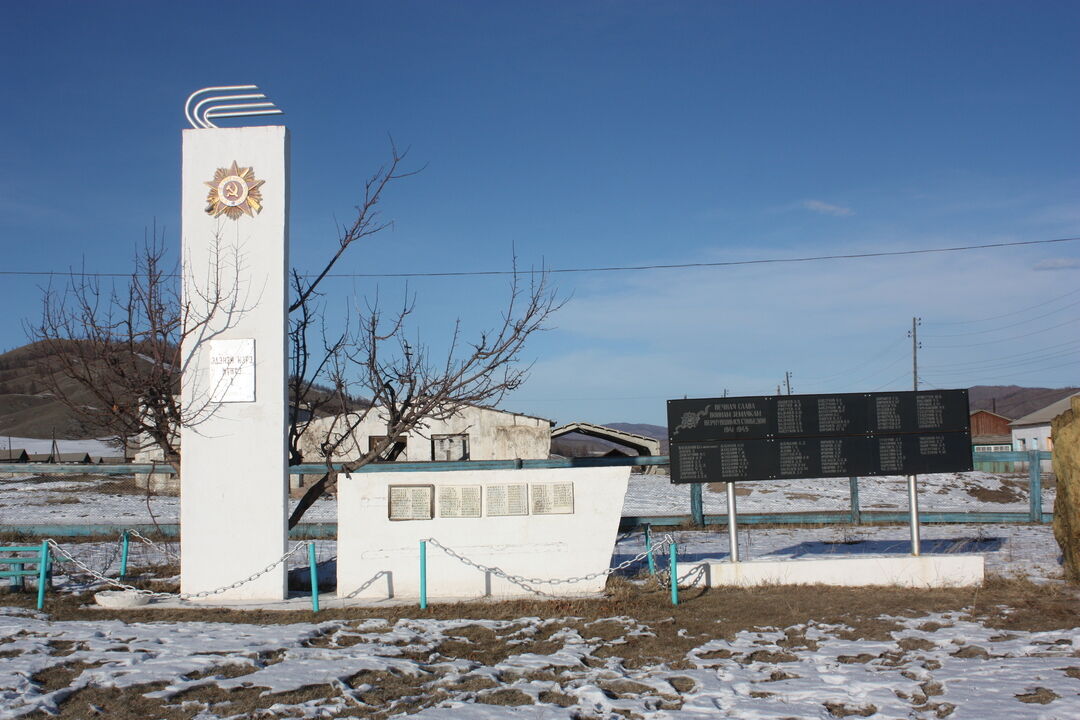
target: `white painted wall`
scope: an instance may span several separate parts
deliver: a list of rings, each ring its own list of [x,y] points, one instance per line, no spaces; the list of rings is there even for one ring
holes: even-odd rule
[[[601,572],[610,566],[630,468],[619,468],[383,473],[362,473],[338,477],[338,598],[416,598],[419,593],[419,540],[431,537],[481,565],[499,567],[509,574],[542,578],[564,578]],[[574,486],[574,514],[488,517],[486,505],[480,518],[435,518],[431,520],[389,521],[388,516],[388,489],[390,485],[435,485],[436,495],[440,485],[488,485],[494,484],[572,482]],[[535,597],[533,593],[507,581],[468,566],[428,544],[428,598]],[[607,578],[602,576],[592,580],[554,586],[539,586],[546,592],[568,597],[602,592]]]
[[[286,330],[288,250],[289,144],[287,128],[273,126],[183,131],[182,238],[185,299],[197,314],[204,310],[197,288],[206,288],[215,237],[220,243],[226,283],[237,285],[229,297],[238,304],[228,316],[219,313],[203,336],[189,338],[182,348],[185,364],[182,380],[182,400],[188,411],[205,407],[197,423],[180,429],[183,450],[181,474],[181,592],[190,593],[214,589],[244,578],[282,556],[287,538],[286,497]],[[209,403],[209,342],[219,339],[255,339],[255,402]],[[205,211],[209,182],[218,168],[228,168],[235,161],[242,167],[252,167],[263,196],[262,211],[253,216],[211,218]],[[253,582],[214,597],[218,600],[239,599],[276,600],[286,596],[286,569],[281,566]],[[234,253],[239,267],[232,268]]]
[[[1011,428],[1012,442],[1014,451],[1052,450],[1051,439],[1051,428],[1050,423],[1045,424],[1023,426]],[[1052,461],[1044,459],[1041,463],[1041,469],[1043,473],[1052,472]]]
[[[430,461],[438,458],[432,458],[431,435],[469,435],[469,460],[530,459],[545,459],[550,455],[551,425],[549,420],[488,408],[468,406],[446,419],[429,419],[406,435],[407,446],[399,461]],[[334,457],[335,461],[357,459],[368,451],[368,439],[372,436],[386,436],[386,420],[385,412],[374,410],[368,415],[348,440],[342,444]],[[319,462],[323,459],[317,447],[329,436],[335,437],[341,434],[345,427],[343,418],[326,417],[313,420],[301,438],[301,450],[306,462]]]

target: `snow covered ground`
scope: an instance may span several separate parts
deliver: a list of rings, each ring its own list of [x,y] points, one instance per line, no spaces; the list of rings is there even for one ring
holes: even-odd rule
[[[140,524],[179,522],[179,497],[155,494],[149,497],[135,490],[131,478],[48,476],[22,475],[0,480],[0,525],[31,524]],[[919,477],[920,507],[923,511],[978,512],[1027,512],[1029,503],[1026,477],[978,472],[924,475]],[[772,480],[738,484],[737,510],[743,514],[842,511],[850,509],[848,479]],[[624,501],[623,516],[665,516],[690,514],[689,485],[672,485],[666,475],[633,475]],[[859,481],[860,507],[865,512],[907,510],[907,486],[905,477],[865,478]],[[336,522],[336,504],[332,498],[322,498],[306,513],[305,522]],[[721,486],[706,486],[702,496],[706,514],[726,514],[726,497]],[[1053,487],[1043,487],[1043,512],[1052,512],[1055,492]],[[117,485],[128,483],[122,491]]]
[[[616,652],[629,636],[652,633],[652,627],[625,616],[588,625],[569,618],[494,620],[402,619],[392,624],[379,620],[270,625],[192,623],[52,622],[38,613],[0,608],[0,633],[5,660],[0,667],[0,718],[14,718],[34,710],[57,713],[62,702],[82,689],[103,688],[139,695],[194,718],[254,717],[235,713],[228,698],[266,697],[257,718],[369,717],[382,708],[387,714],[412,711],[417,719],[483,720],[489,718],[758,718],[901,717],[985,720],[996,718],[1075,718],[1080,716],[1080,639],[1074,631],[1000,633],[952,613],[892,618],[897,628],[887,640],[851,640],[845,626],[808,622],[783,628],[747,629],[728,639],[703,639],[676,669],[667,663],[628,668]],[[468,642],[478,627],[511,642],[555,629],[546,640],[552,652],[512,654],[488,661],[447,657],[439,651],[447,642]],[[51,691],[30,679],[59,666],[71,668],[71,680]],[[317,689],[309,700],[287,695],[303,688]],[[607,637],[597,632],[601,624],[620,628]],[[597,652],[614,646],[616,654]]]
[[[574,617],[521,617],[509,619],[437,619],[414,617],[273,624],[190,622],[56,621],[39,612],[0,607],[0,718],[15,718],[34,711],[57,713],[66,701],[99,708],[105,717],[117,703],[139,709],[126,717],[265,718],[369,717],[405,713],[424,720],[549,719],[832,718],[836,717],[989,719],[998,718],[1080,718],[1080,628],[1004,632],[985,625],[961,610],[879,618],[892,629],[866,640],[844,624],[812,619],[783,626],[747,627],[725,637],[677,632],[689,649],[666,658],[644,658],[630,647],[653,636],[674,619],[644,621],[618,614],[589,621]],[[923,550],[930,552],[982,552],[991,571],[1060,584],[1059,555],[1048,526],[926,527]],[[851,552],[906,552],[906,528],[898,526],[854,529],[750,528],[740,539],[752,556],[800,557]],[[681,562],[725,554],[728,542],[723,532],[677,532]],[[88,560],[116,564],[115,546],[93,543],[65,545]],[[638,533],[621,538],[612,564],[639,552],[643,537]],[[333,541],[320,541],[319,557],[333,556]],[[150,547],[135,562],[157,561]]]

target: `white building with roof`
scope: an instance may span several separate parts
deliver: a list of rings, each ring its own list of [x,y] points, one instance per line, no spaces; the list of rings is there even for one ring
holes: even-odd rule
[[[1079,393],[1068,396],[1013,421],[1010,424],[1013,449],[1017,451],[1043,450],[1048,451],[1053,451],[1053,439],[1051,433],[1051,423],[1053,419],[1071,407],[1071,397],[1080,396]],[[1042,463],[1042,470],[1048,472],[1052,470],[1051,461],[1045,459]]]
[[[425,420],[410,432],[395,439],[397,444],[405,445],[396,459],[400,461],[449,461],[484,460],[546,459],[550,454],[552,420],[480,406],[465,406],[447,418]],[[384,412],[374,407],[334,453],[333,461],[356,460],[386,442],[387,419]],[[330,437],[336,438],[348,424],[348,418],[330,416],[313,420],[302,435],[300,443],[305,462],[321,462],[323,457],[319,446]]]

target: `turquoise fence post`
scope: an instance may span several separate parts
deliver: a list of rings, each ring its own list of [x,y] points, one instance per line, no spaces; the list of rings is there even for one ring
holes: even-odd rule
[[[129,534],[127,530],[122,531],[121,546],[120,579],[126,578],[127,573],[129,550]]]
[[[313,613],[319,612],[319,598],[318,575],[315,541],[308,542],[309,568],[312,591],[311,598]]]
[[[670,559],[669,563],[671,592],[671,599],[672,605],[679,605],[678,593],[677,558],[677,543],[673,541],[670,545]]]
[[[850,516],[852,524],[861,524],[861,513],[859,495],[858,477],[849,477]]]
[[[1031,450],[1029,454],[1029,521],[1035,523],[1042,523],[1041,469],[1040,450]]]
[[[651,528],[651,524],[648,523],[644,524],[645,544],[647,555],[648,566],[650,575],[655,575],[656,571],[652,540]]]
[[[693,483],[690,487],[690,508],[693,523],[701,528],[705,524],[703,507],[702,492],[702,483]]]
[[[426,557],[426,540],[420,540],[420,591],[419,606],[422,610],[427,608],[427,583],[426,572],[427,568]]]
[[[50,557],[50,553],[47,540],[42,542],[39,560],[38,585],[37,608],[39,611],[43,609],[44,600],[49,571]]]

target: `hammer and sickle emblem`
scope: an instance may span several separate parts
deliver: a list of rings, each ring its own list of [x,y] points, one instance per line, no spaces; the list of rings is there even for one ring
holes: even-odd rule
[[[226,199],[233,200],[239,199],[241,195],[241,191],[239,185],[236,181],[231,181],[224,186],[224,195]]]

